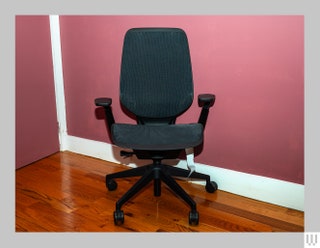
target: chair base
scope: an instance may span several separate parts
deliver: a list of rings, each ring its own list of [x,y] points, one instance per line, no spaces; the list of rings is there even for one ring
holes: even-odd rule
[[[210,180],[210,176],[200,173],[194,172],[190,175],[190,171],[183,169],[167,165],[161,163],[161,160],[154,160],[152,164],[139,167],[116,173],[106,175],[106,186],[111,192],[117,188],[117,184],[113,179],[140,176],[141,177],[116,203],[116,209],[114,213],[114,221],[117,226],[124,223],[124,214],[121,208],[125,203],[147,185],[153,180],[154,182],[154,196],[161,196],[161,181],[162,181],[183,200],[190,206],[191,210],[189,216],[189,224],[196,225],[199,223],[199,214],[196,208],[196,203],[173,178],[174,177],[192,178],[206,180],[206,185],[205,187],[207,192],[212,193],[216,191],[218,187],[216,183]]]

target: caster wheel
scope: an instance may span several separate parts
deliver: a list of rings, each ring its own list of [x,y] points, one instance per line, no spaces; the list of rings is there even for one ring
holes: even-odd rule
[[[108,180],[106,182],[106,187],[107,187],[109,191],[114,191],[117,187],[117,183],[112,179]]]
[[[199,224],[199,213],[196,211],[192,212],[192,210],[189,214],[189,224],[194,226]]]
[[[115,225],[120,225],[124,223],[124,212],[121,210],[118,210],[114,211],[114,221]]]
[[[207,192],[211,193],[215,192],[218,188],[218,186],[216,182],[212,181],[211,180],[208,184],[207,182],[205,188]]]

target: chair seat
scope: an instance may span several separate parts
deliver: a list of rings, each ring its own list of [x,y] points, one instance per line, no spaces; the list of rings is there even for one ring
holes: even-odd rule
[[[124,148],[128,148],[136,150],[175,150],[184,149],[189,147],[193,147],[197,146],[201,144],[203,140],[203,128],[202,124],[196,123],[186,124],[162,125],[144,125],[122,124],[113,124],[111,130],[113,141],[117,146]]]

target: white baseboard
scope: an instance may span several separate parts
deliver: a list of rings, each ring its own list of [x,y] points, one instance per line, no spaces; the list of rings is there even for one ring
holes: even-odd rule
[[[196,167],[196,171],[202,173],[210,175],[212,181],[216,182],[221,190],[254,199],[282,206],[302,211],[304,211],[304,185],[289,182],[271,178],[253,175],[230,170],[224,169],[218,167],[195,163]],[[136,159],[134,156],[124,159],[119,155],[120,148],[107,143],[90,140],[67,135],[65,138],[64,150],[66,150],[81,154],[98,158],[108,161],[126,165],[133,167],[145,164],[147,162]],[[185,160],[171,162],[182,168],[187,168],[187,164]]]

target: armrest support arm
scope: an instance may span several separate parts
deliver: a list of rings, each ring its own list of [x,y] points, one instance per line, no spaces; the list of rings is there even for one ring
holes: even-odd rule
[[[198,101],[199,107],[203,107],[202,108],[198,122],[199,123],[201,123],[204,128],[206,124],[209,111],[209,108],[213,106],[215,102],[215,95],[211,94],[201,94],[199,95],[198,96]]]
[[[111,108],[112,100],[111,98],[96,98],[95,101],[95,105],[98,106],[104,107],[106,118],[109,130],[111,131],[111,127],[115,122],[112,110]]]

